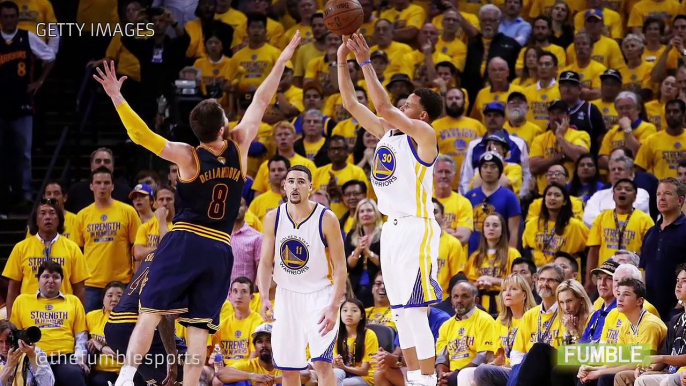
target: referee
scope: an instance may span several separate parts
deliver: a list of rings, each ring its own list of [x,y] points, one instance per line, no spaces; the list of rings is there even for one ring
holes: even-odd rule
[[[594,154],[598,153],[603,136],[606,130],[602,114],[596,106],[589,102],[580,99],[582,85],[579,73],[571,71],[565,71],[561,73],[559,81],[559,87],[561,98],[569,105],[570,125],[575,127],[576,129],[588,132],[591,138],[591,148],[590,152]]]

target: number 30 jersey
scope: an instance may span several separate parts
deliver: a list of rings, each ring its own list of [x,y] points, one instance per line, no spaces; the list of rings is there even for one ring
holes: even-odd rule
[[[392,218],[396,218],[409,216],[432,219],[434,218],[432,198],[433,190],[433,171],[435,160],[429,164],[419,159],[416,151],[416,147],[410,136],[394,129],[387,132],[378,142],[373,159],[371,174],[371,183],[378,199],[378,205],[380,212]]]
[[[323,216],[328,209],[319,204],[315,204],[310,214],[303,221],[296,223],[290,216],[288,212],[288,203],[283,203],[276,210],[275,235],[275,249],[274,280],[280,288],[299,293],[314,293],[332,285],[332,266],[327,254],[327,247],[323,229]]]
[[[241,155],[237,143],[230,141],[224,141],[223,149],[217,153],[202,145],[196,148],[193,152],[198,172],[192,179],[183,179],[179,176],[176,195],[176,203],[177,213],[173,220],[174,227],[214,239],[221,239],[230,238],[240,205],[243,187],[245,180],[241,170]]]

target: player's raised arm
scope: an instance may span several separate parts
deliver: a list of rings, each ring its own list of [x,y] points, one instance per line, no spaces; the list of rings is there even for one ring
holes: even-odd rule
[[[117,80],[114,61],[103,64],[104,73],[100,68],[96,68],[98,75],[93,75],[94,79],[100,83],[109,97],[111,98],[131,140],[135,143],[144,147],[164,159],[177,164],[180,166],[185,166],[195,162],[191,146],[185,143],[171,142],[150,130],[144,121],[133,111],[124,98],[120,91],[122,83],[128,78],[125,75]]]
[[[269,105],[277,90],[284,70],[287,62],[290,60],[300,43],[300,34],[298,30],[289,44],[280,55],[269,74],[261,85],[257,89],[250,105],[246,111],[239,124],[230,133],[232,138],[239,146],[243,154],[248,154],[249,147],[251,143],[256,137],[266,109]]]
[[[436,137],[434,129],[427,123],[417,119],[411,119],[392,104],[387,92],[379,80],[371,64],[370,55],[370,51],[365,39],[361,34],[354,34],[347,41],[347,46],[354,54],[361,68],[368,87],[369,95],[379,115],[389,123],[391,127],[396,128],[412,137],[420,146],[436,147]]]
[[[261,249],[261,256],[258,267],[256,278],[256,282],[262,303],[261,312],[265,321],[270,322],[273,320],[273,308],[269,296],[273,272],[276,226],[277,210],[272,210],[266,214],[263,224],[263,239]]]
[[[379,138],[385,134],[386,130],[380,118],[377,116],[365,106],[358,102],[356,96],[353,83],[350,77],[347,62],[347,58],[350,51],[347,46],[346,42],[347,38],[343,36],[343,42],[339,48],[337,61],[338,65],[338,80],[343,107],[359,122],[362,127],[372,134]]]

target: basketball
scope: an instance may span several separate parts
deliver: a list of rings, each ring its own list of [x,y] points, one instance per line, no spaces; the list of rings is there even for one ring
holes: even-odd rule
[[[338,35],[350,35],[356,32],[362,26],[364,18],[364,12],[361,5],[358,0],[331,0],[326,3],[324,13],[324,21],[328,30]]]

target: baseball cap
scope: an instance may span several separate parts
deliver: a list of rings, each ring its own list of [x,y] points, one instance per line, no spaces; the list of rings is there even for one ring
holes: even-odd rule
[[[498,102],[489,102],[484,106],[483,110],[483,114],[485,114],[489,112],[498,112],[502,114],[504,117],[505,113],[505,107],[502,103]]]
[[[508,151],[510,148],[509,143],[506,138],[503,131],[499,130],[494,133],[489,135],[484,139],[486,143],[490,141],[496,142],[502,144]]]
[[[390,89],[393,83],[396,82],[405,82],[410,88],[412,91],[414,88],[414,84],[413,84],[409,75],[403,73],[399,73],[393,75],[390,80],[386,87]]]
[[[254,340],[259,334],[266,333],[271,335],[273,327],[272,324],[267,323],[263,323],[263,324],[258,325],[255,330],[251,335]]]
[[[509,102],[514,99],[516,98],[520,98],[527,102],[527,99],[524,93],[517,91],[512,91],[508,96],[507,101]]]
[[[370,59],[378,58],[382,58],[383,59],[388,63],[390,61],[386,52],[382,50],[377,50],[372,53]]]
[[[618,263],[612,260],[607,260],[599,267],[592,270],[591,273],[594,274],[605,273],[612,276],[615,272],[617,268],[619,265]]]
[[[600,77],[601,81],[606,79],[613,78],[617,80],[621,83],[623,81],[622,76],[620,72],[614,69],[608,69],[600,75]]]
[[[570,82],[580,84],[580,77],[578,73],[573,71],[565,71],[561,73],[559,80],[559,82]]]
[[[585,12],[585,20],[589,19],[590,18],[595,18],[602,21],[604,18],[601,10],[599,9],[592,9]]]
[[[141,183],[142,184],[137,184],[130,193],[128,197],[132,200],[133,195],[137,193],[148,195],[152,198],[154,197],[154,192],[151,186],[150,185]]]
[[[306,83],[303,86],[302,91],[303,89],[303,94],[309,90],[313,89],[317,90],[320,94],[323,94],[323,90],[321,86],[318,81],[310,81]]]
[[[548,110],[549,111],[556,109],[558,109],[567,112],[569,111],[569,107],[567,103],[563,100],[562,99],[558,99],[556,100],[555,100],[549,105]]]

